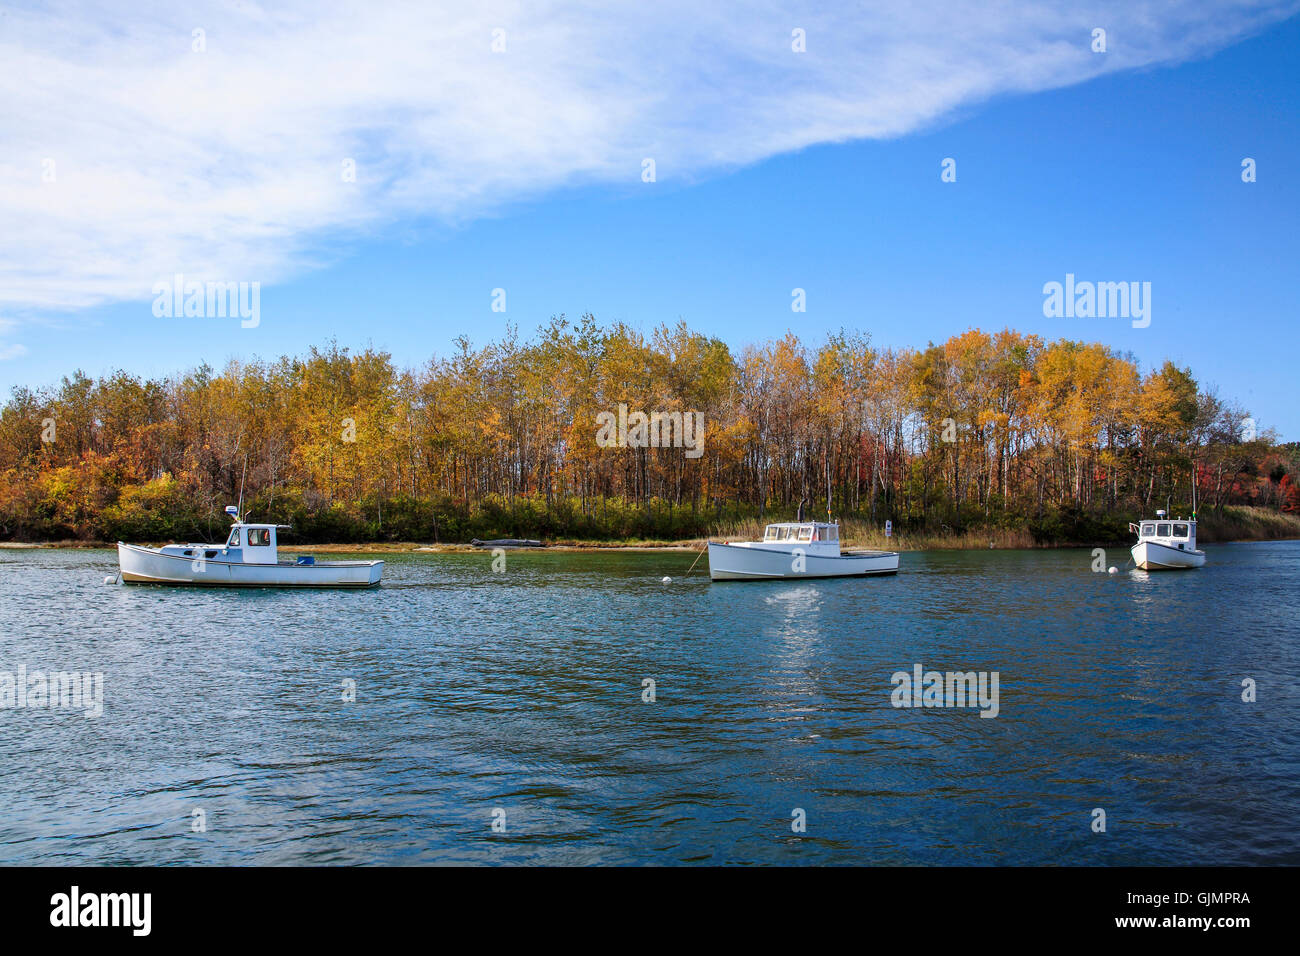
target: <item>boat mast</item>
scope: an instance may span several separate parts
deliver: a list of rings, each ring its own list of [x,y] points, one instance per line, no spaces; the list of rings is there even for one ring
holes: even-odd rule
[[[244,489],[244,481],[246,476],[247,462],[247,454],[246,454],[241,475],[241,480],[239,497],[237,506],[236,521],[242,521],[242,500]]]
[[[825,455],[826,469],[827,491],[827,506],[828,524],[832,523],[831,518],[832,514],[831,495],[831,480],[829,454],[829,449]]]

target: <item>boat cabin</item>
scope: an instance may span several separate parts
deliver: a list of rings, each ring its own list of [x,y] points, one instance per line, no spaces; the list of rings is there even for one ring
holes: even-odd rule
[[[269,524],[252,524],[237,522],[232,526],[225,548],[228,556],[224,559],[249,564],[276,564],[278,560],[277,530],[281,527],[288,527]]]
[[[1196,519],[1170,519],[1164,510],[1158,510],[1156,520],[1144,520],[1139,524],[1130,524],[1130,530],[1137,533],[1139,542],[1148,541],[1185,551],[1196,551]]]
[[[766,525],[763,542],[800,542],[831,541],[838,542],[838,525],[818,522],[791,522],[787,523],[777,523]]]
[[[159,549],[162,554],[184,557],[199,560],[241,564],[274,565],[279,563],[277,533],[279,529],[288,529],[288,525],[260,524],[237,522],[232,526],[225,545],[199,544],[177,544],[167,545]],[[312,564],[312,559],[300,557],[285,563]]]
[[[766,526],[761,546],[770,548],[774,546],[780,550],[800,548],[817,552],[839,553],[838,524],[819,522],[806,522],[797,521],[770,524]]]

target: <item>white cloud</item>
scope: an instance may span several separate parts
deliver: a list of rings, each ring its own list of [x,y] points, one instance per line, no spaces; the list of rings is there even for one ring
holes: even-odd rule
[[[0,362],[19,358],[27,354],[27,348],[20,344],[6,344],[0,341]],[[17,325],[14,320],[0,317],[0,338],[6,335]]]
[[[897,136],[992,95],[1060,87],[1119,70],[1176,61],[1215,50],[1294,11],[1296,4],[1115,2],[1080,10],[1073,4],[915,2],[841,5],[722,2],[488,2],[465,4],[194,4],[182,13],[165,4],[60,4],[57,11],[8,9],[0,23],[0,301],[10,314],[150,297],[151,285],[180,271],[190,279],[279,281],[347,248],[347,241],[406,218],[456,223],[564,185],[597,182],[639,184],[642,157],[655,157],[660,181],[687,179],[817,143]],[[1090,51],[1091,30],[1107,29],[1108,53]],[[807,33],[807,53],[791,52],[791,30]],[[357,184],[343,183],[343,159],[357,160]],[[506,53],[491,52],[492,29],[505,29]],[[205,30],[206,53],[191,51],[194,29]]]

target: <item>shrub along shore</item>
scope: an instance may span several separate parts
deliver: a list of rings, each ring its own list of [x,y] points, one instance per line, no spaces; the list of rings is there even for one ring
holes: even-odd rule
[[[656,501],[641,509],[610,500],[584,513],[579,502],[489,501],[471,509],[450,504],[396,500],[372,502],[369,510],[341,505],[312,512],[284,500],[255,502],[246,510],[251,520],[291,525],[292,531],[281,533],[282,547],[356,551],[454,550],[469,547],[472,539],[535,538],[551,547],[592,548],[699,548],[707,540],[753,540],[761,537],[765,523],[794,520],[795,514],[782,509],[736,509],[706,512]],[[882,522],[858,515],[835,515],[846,547],[913,551],[924,550],[1114,546],[1133,542],[1128,523],[1152,515],[1092,513],[1057,507],[1037,516],[1005,515],[985,520],[983,515],[960,527],[894,520],[892,536],[886,536]],[[229,522],[224,514],[180,514],[168,509],[136,509],[127,520],[113,520],[111,510],[91,535],[78,536],[66,527],[45,524],[7,546],[105,547],[118,540],[146,544],[186,541],[221,542]],[[1198,514],[1200,543],[1300,538],[1300,516],[1256,506],[1226,506]],[[1173,515],[1188,515],[1191,508],[1170,503]],[[824,511],[807,510],[804,517],[824,521]]]

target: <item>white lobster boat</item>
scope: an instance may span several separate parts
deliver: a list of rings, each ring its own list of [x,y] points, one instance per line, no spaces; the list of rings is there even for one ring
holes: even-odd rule
[[[277,533],[284,525],[246,523],[236,520],[224,545],[198,544],[171,544],[157,549],[117,543],[119,566],[123,582],[202,586],[285,587],[339,587],[366,588],[379,584],[384,564],[382,560],[360,561],[317,561],[311,556],[281,559],[278,554]],[[237,519],[237,510],[232,506],[225,510]]]
[[[1135,565],[1140,569],[1149,571],[1156,570],[1199,568],[1205,564],[1206,554],[1196,548],[1196,519],[1181,519],[1170,520],[1164,510],[1158,510],[1156,520],[1144,520],[1139,524],[1130,523],[1130,530],[1138,534],[1138,542],[1130,549]]]
[[[711,580],[751,580],[886,575],[898,573],[899,553],[878,551],[841,551],[837,523],[797,522],[767,524],[762,541],[709,543],[708,550]]]

